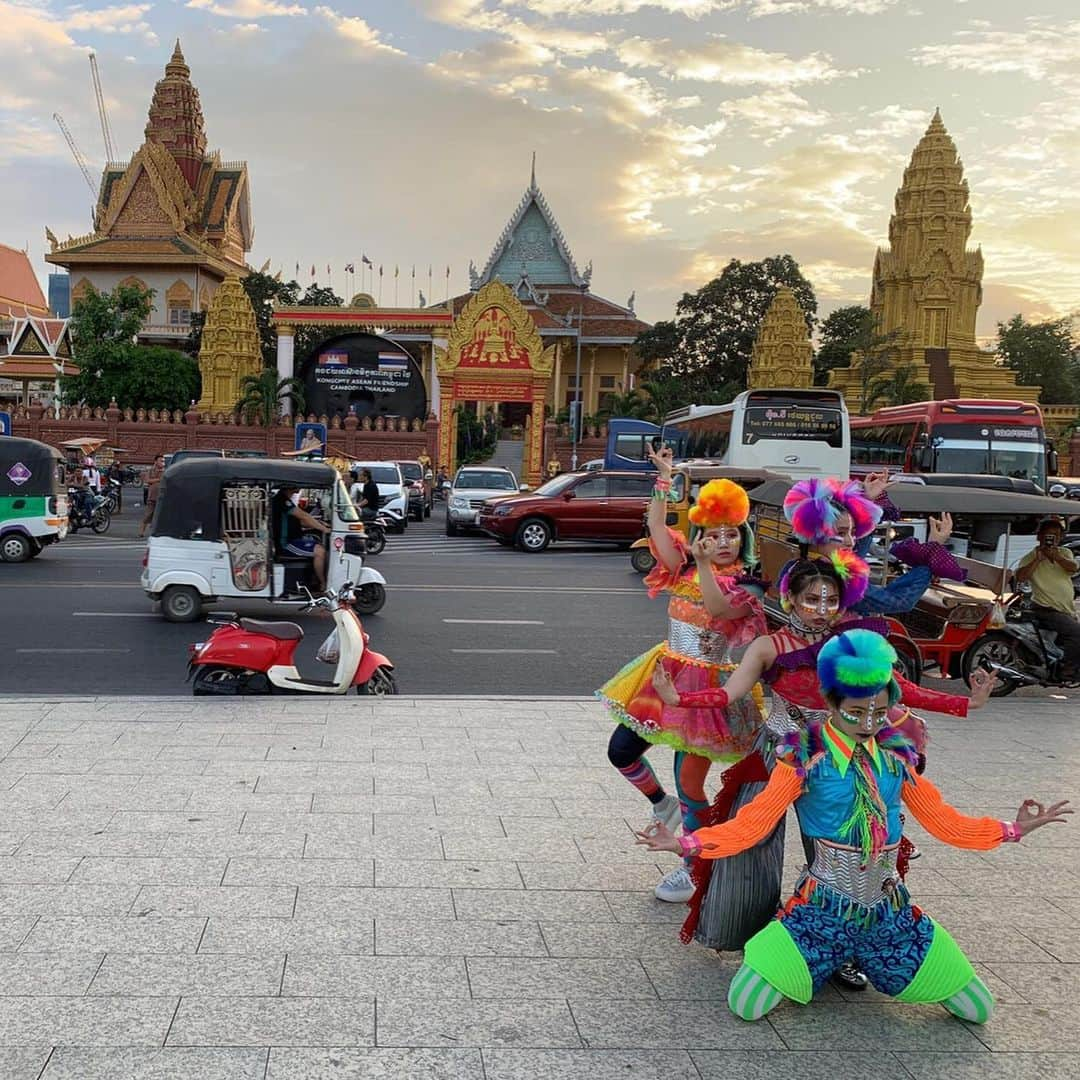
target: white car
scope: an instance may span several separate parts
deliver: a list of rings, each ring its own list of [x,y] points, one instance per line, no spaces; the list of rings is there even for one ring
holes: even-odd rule
[[[480,508],[485,501],[504,496],[517,494],[520,490],[527,490],[527,486],[520,487],[512,471],[498,466],[464,466],[457,470],[449,495],[446,523],[446,536],[456,536],[461,529],[474,527],[478,524]]]
[[[380,510],[390,518],[396,531],[403,532],[408,525],[408,489],[400,468],[395,462],[385,461],[358,461],[352,463],[351,470],[358,472],[365,469],[369,471],[379,490],[380,498]]]

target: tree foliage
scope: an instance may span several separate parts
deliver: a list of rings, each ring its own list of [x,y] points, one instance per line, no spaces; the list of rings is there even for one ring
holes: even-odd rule
[[[278,378],[276,369],[266,368],[258,374],[245,376],[241,382],[242,397],[237,404],[238,411],[249,421],[253,420],[265,427],[271,427],[280,422],[282,401],[291,401],[296,411],[303,411],[305,404],[303,383],[294,378]]]
[[[607,395],[602,406],[598,411],[597,417],[604,420],[615,417],[649,420],[656,420],[658,411],[655,400],[639,389],[634,388],[625,393],[619,393]]]
[[[694,293],[685,293],[678,303],[674,320],[660,322],[637,337],[636,347],[643,360],[661,365],[675,377],[698,376],[713,396],[720,395],[725,402],[746,387],[746,377],[754,341],[766,312],[780,285],[791,287],[807,319],[808,331],[813,329],[817,305],[812,286],[802,274],[794,258],[785,254],[754,262],[730,261],[720,275]],[[702,398],[685,398],[678,404],[700,403]]]
[[[119,286],[110,292],[99,292],[91,288],[74,306],[71,325],[77,374],[62,380],[62,396],[65,401],[84,403],[93,407],[107,407],[114,399],[121,408],[184,409],[201,394],[198,367],[189,355],[161,346],[141,346],[134,342],[152,308],[153,291],[133,286]]]
[[[1039,400],[1044,404],[1070,404],[1080,401],[1080,343],[1074,333],[1073,319],[1068,317],[1044,322],[1028,322],[1018,313],[1006,323],[998,323],[997,354],[1006,366],[1017,373],[1018,381],[1023,385],[1037,385],[1043,388]]]
[[[853,342],[857,338],[866,319],[870,313],[868,308],[863,305],[851,305],[836,309],[823,320],[820,327],[820,345],[813,360],[815,385],[822,386],[827,384],[829,371],[849,365]]]
[[[932,397],[930,386],[919,380],[914,364],[904,364],[896,367],[869,383],[867,409],[871,410],[878,407],[895,406],[926,401]]]

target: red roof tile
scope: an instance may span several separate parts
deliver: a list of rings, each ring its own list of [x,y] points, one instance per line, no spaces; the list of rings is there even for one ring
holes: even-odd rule
[[[0,313],[19,315],[26,314],[24,304],[30,314],[48,314],[49,308],[29,259],[25,252],[0,244]]]

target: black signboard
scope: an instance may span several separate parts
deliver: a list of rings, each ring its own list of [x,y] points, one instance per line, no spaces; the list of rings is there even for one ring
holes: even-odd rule
[[[975,421],[964,423],[935,423],[932,433],[935,438],[960,439],[975,440],[980,442],[988,440],[1001,441],[1043,441],[1044,433],[1041,427],[1012,424],[1005,420],[983,422]]]
[[[818,406],[789,405],[748,406],[745,410],[742,441],[744,445],[753,445],[764,439],[814,440],[823,442],[836,449],[843,445],[843,418],[840,409]]]
[[[374,334],[356,333],[337,338],[322,344],[308,357],[301,369],[305,390],[305,411],[323,415],[346,415],[351,411],[359,417],[396,416],[408,419],[423,418],[427,415],[427,400],[422,373],[416,361],[402,345]]]

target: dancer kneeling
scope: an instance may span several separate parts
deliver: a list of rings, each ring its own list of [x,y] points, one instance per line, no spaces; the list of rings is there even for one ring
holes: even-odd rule
[[[878,990],[905,1002],[938,1002],[965,1020],[984,1024],[992,1013],[992,997],[948,932],[913,905],[895,870],[902,802],[929,833],[951,846],[986,851],[1073,813],[1065,801],[1048,807],[1026,799],[1013,822],[964,816],[944,801],[936,787],[916,772],[917,753],[908,739],[888,723],[888,709],[900,699],[893,672],[897,654],[883,637],[867,630],[851,630],[826,642],[817,659],[817,675],[828,706],[828,718],[791,733],[776,750],[776,764],[765,790],[728,822],[678,838],[658,822],[637,836],[639,845],[716,860],[744,851],[768,835],[792,804],[814,846],[814,859],[797,883],[794,894],[769,924],[746,943],[743,964],[729,986],[728,1005],[742,1019],[757,1020],[786,997],[805,1005],[843,961],[853,956]]]

